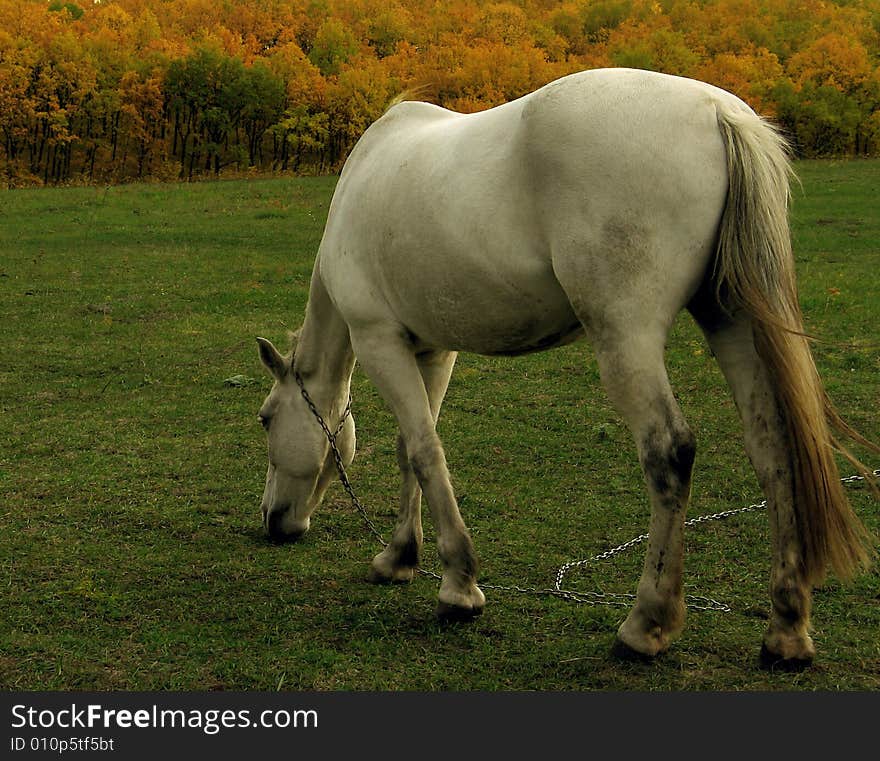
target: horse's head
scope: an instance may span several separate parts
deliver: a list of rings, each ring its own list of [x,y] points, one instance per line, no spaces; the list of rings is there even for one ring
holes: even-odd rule
[[[327,438],[303,397],[292,368],[292,356],[284,358],[267,339],[257,338],[261,360],[276,381],[260,410],[258,419],[266,431],[268,440],[268,468],[261,506],[264,526],[270,538],[276,541],[296,540],[309,529],[311,515],[319,504],[336,471],[334,459]],[[352,461],[355,449],[355,426],[350,414],[336,438],[336,443],[346,466]],[[327,390],[316,386],[308,390],[319,404],[327,395]],[[336,425],[338,415],[325,421],[329,425]],[[321,414],[328,415],[327,409],[322,409]]]

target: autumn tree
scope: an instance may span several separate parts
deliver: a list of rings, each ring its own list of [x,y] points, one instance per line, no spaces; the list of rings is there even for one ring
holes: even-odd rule
[[[125,158],[130,150],[135,154],[137,167],[136,177],[141,178],[150,175],[150,162],[154,154],[160,147],[159,141],[163,124],[164,110],[163,77],[158,70],[144,76],[135,71],[128,71],[122,77],[119,87],[119,111],[122,122],[119,128],[125,140],[122,163],[125,166]],[[94,174],[94,167],[90,166],[90,173]]]
[[[519,96],[565,74],[596,66],[632,66],[699,78],[734,92],[762,113],[777,119],[802,155],[880,155],[880,0],[445,0],[106,0],[0,0],[0,176],[6,184],[117,181],[174,175],[187,178],[237,171],[337,172],[357,138],[399,92],[415,87],[440,105],[467,112],[488,108]]]
[[[320,165],[326,153],[329,117],[326,111],[326,100],[327,84],[320,71],[305,55],[297,43],[290,42],[272,52],[269,62],[273,72],[282,84],[284,94],[282,116],[268,131],[272,141],[272,169],[300,171],[307,157],[317,157]]]

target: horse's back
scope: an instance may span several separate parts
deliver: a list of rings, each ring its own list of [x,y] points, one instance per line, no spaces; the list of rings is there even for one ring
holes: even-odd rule
[[[425,343],[487,353],[512,352],[551,345],[557,336],[568,336],[578,322],[571,300],[603,302],[611,293],[640,288],[657,291],[657,275],[665,276],[665,292],[655,294],[667,311],[679,309],[700,276],[710,256],[726,189],[726,164],[717,125],[716,104],[728,100],[728,108],[748,108],[729,94],[699,82],[632,70],[598,70],[567,76],[506,105],[474,114],[462,115],[428,104],[406,102],[393,107],[367,131],[348,160],[335,195],[320,253],[321,271],[336,301],[346,300],[351,314],[385,308]],[[353,279],[370,286],[359,291],[343,284]]]

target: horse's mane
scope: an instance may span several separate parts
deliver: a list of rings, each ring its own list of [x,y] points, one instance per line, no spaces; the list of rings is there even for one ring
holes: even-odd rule
[[[293,359],[303,328],[301,326],[295,330],[288,330],[287,333],[288,342],[290,347],[285,359],[289,360],[292,366]]]
[[[393,107],[401,103],[409,101],[417,101],[434,103],[437,99],[437,88],[436,84],[423,83],[405,89],[391,98],[383,112],[383,114],[388,112]]]

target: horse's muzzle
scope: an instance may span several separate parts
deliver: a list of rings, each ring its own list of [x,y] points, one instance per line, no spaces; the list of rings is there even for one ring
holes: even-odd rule
[[[290,508],[286,508],[264,511],[264,527],[270,540],[276,543],[285,543],[295,541],[304,535],[308,529],[308,522],[303,523],[299,521],[291,520],[289,516]]]

